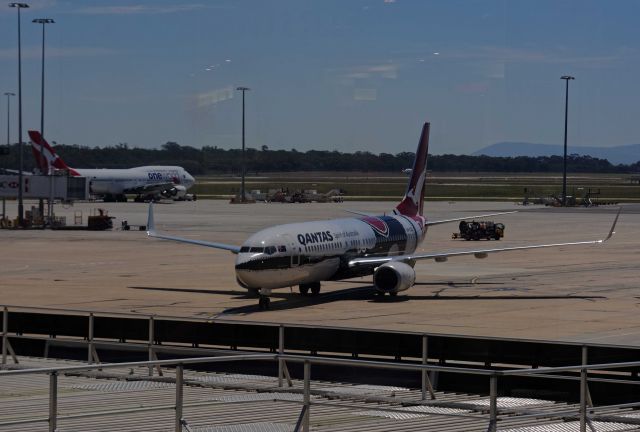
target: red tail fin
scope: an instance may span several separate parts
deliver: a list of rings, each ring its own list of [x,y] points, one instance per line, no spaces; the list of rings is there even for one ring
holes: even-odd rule
[[[58,169],[68,170],[72,176],[79,176],[80,174],[72,168],[68,167],[64,161],[59,157],[48,143],[42,136],[39,131],[30,130],[28,133],[31,140],[32,151],[38,167],[42,173],[49,173],[51,167]]]
[[[423,127],[411,175],[404,198],[396,208],[397,213],[409,216],[423,215],[424,199],[424,186],[426,178],[427,163],[430,123],[425,123]]]

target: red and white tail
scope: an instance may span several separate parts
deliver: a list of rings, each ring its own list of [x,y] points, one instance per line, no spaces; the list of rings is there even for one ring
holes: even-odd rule
[[[34,131],[32,130],[28,132],[31,142],[32,151],[38,167],[42,174],[49,173],[51,168],[68,170],[72,176],[79,176],[78,172],[72,168],[68,167],[64,161],[59,157],[48,143],[42,136],[39,131]]]
[[[427,162],[430,123],[425,123],[423,127],[418,147],[416,154],[412,171],[404,198],[396,208],[396,212],[403,215],[410,216],[423,215],[424,199],[424,186],[426,178]]]

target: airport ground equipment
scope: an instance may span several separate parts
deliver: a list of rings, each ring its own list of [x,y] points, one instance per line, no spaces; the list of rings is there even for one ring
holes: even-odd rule
[[[47,199],[51,202],[58,200],[66,202],[72,202],[78,200],[85,200],[89,198],[89,183],[85,177],[70,177],[61,170],[49,176],[37,175],[23,175],[22,196],[26,199]],[[6,199],[16,199],[18,195],[19,180],[17,174],[0,174],[0,197],[3,203],[2,216],[0,220],[0,228],[12,228],[19,225],[7,216],[4,205]],[[24,227],[41,227],[45,225],[53,226],[58,222],[53,215],[45,217],[40,210],[32,208],[24,218]]]
[[[54,222],[50,224],[50,228],[57,230],[68,230],[79,231],[84,230],[99,231],[113,229],[113,220],[116,217],[109,216],[107,211],[101,208],[97,208],[93,210],[92,214],[87,217],[87,225],[82,225],[82,213],[78,211],[74,213],[74,225],[67,225],[65,217],[58,218],[54,218]]]
[[[85,200],[89,199],[89,186],[86,177],[72,177],[61,174],[61,175],[46,176],[38,175],[25,175],[23,179],[23,197],[27,199],[49,199],[52,195],[53,199],[66,201]],[[11,198],[16,198],[18,194],[18,174],[10,174],[8,175],[0,175],[0,197]]]
[[[504,235],[505,226],[501,223],[495,223],[492,221],[473,221],[469,222],[464,220],[459,223],[459,232],[451,234],[453,239],[478,240],[484,239],[489,240],[500,240]]]
[[[174,318],[121,314],[117,317],[90,312],[41,310],[26,312],[4,306],[3,310],[1,387],[0,400],[22,408],[0,413],[0,429],[15,430],[47,422],[50,430],[101,430],[114,422],[124,422],[133,431],[132,422],[152,422],[155,431],[173,424],[176,431],[203,430],[216,424],[232,424],[242,420],[249,431],[249,421],[264,420],[265,416],[287,430],[308,430],[311,424],[335,424],[334,430],[351,431],[368,421],[379,426],[377,430],[462,431],[526,430],[543,424],[551,430],[635,430],[640,424],[640,415],[631,409],[640,407],[638,347],[628,347],[485,338],[358,329],[208,320],[179,321]],[[87,355],[87,364],[22,357],[36,339],[48,341],[48,354],[61,352],[61,347]],[[331,351],[330,347],[351,346],[364,353],[378,351],[377,341],[399,343],[407,350],[404,356],[387,357],[345,356],[343,351]],[[199,338],[213,336],[207,343],[239,343],[232,351],[211,346],[168,343],[179,338]],[[125,359],[121,353],[139,344],[150,360]],[[144,390],[150,397],[134,407],[130,403],[132,392]],[[204,334],[189,332],[188,323],[211,329]],[[468,390],[444,391],[451,382],[458,382]],[[534,355],[539,363],[523,364],[525,353]],[[118,399],[119,409],[109,409],[104,401]],[[121,356],[118,364],[106,359],[110,351]],[[158,360],[156,353],[161,353],[179,358]],[[384,378],[396,384],[369,382]],[[83,404],[69,404],[82,395]],[[23,376],[29,391],[24,397]],[[112,340],[126,335],[133,339]]]
[[[146,225],[133,225],[129,224],[127,220],[123,220],[121,223],[121,229],[125,231],[136,230],[141,231],[145,231],[146,229]]]

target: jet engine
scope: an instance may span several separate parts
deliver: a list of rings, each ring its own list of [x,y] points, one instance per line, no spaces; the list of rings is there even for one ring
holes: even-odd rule
[[[383,294],[386,293],[394,294],[408,289],[415,284],[415,270],[409,265],[402,262],[388,262],[378,267],[375,271],[373,277],[373,282],[376,289]]]
[[[186,187],[181,185],[174,185],[173,187],[166,189],[161,192],[161,195],[166,198],[180,199],[184,197],[186,194]]]

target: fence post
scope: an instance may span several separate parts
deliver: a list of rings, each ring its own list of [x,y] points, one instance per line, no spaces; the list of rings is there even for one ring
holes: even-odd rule
[[[305,360],[304,365],[304,396],[303,400],[306,411],[303,423],[303,432],[310,432],[310,362]]]
[[[587,414],[587,394],[588,390],[587,383],[587,371],[586,367],[587,359],[587,348],[584,344],[582,347],[582,364],[583,368],[580,369],[580,432],[586,432]]]
[[[422,400],[426,400],[427,384],[427,372],[424,368],[421,372],[421,394]],[[422,335],[422,364],[425,365],[427,364],[428,348],[428,342],[427,335]]]
[[[284,326],[281,324],[279,327],[279,347],[278,352],[280,356],[284,354]],[[283,387],[283,376],[284,372],[283,367],[284,360],[279,357],[278,360],[278,387]]]
[[[148,360],[153,362],[154,352],[153,348],[154,338],[154,317],[150,315],[149,319],[148,334],[149,337],[148,342]],[[153,365],[148,365],[148,375],[153,377]]]
[[[183,365],[179,363],[176,367],[176,395],[175,418],[175,432],[182,432],[183,401]]]
[[[3,312],[3,316],[2,323],[3,321],[2,330],[2,365],[7,365],[8,335],[8,308],[4,305]]]
[[[582,365],[588,365],[588,348],[585,344],[582,347]],[[586,399],[587,407],[589,407],[593,408],[593,403],[587,381],[586,388]]]
[[[497,428],[497,415],[498,411],[497,402],[497,375],[493,374],[490,377],[490,421],[489,425],[488,432],[496,432]]]
[[[427,370],[423,369],[421,372],[421,390],[422,400],[426,400],[426,395],[427,391],[429,391],[431,399],[434,400],[436,399],[435,393],[430,379]],[[428,358],[428,337],[426,334],[422,336],[422,364],[427,366]]]
[[[93,353],[94,345],[93,347],[94,327],[94,314],[90,312],[89,317],[88,342],[88,363],[91,364],[93,363]]]
[[[58,372],[50,372],[49,389],[49,417],[48,421],[49,423],[48,432],[56,432],[57,426],[57,384]]]

